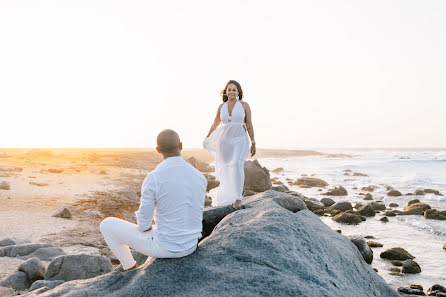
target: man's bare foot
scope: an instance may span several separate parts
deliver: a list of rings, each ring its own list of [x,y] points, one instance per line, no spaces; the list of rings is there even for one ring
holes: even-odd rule
[[[239,209],[241,206],[242,202],[241,200],[236,200],[233,204],[232,202],[232,206],[236,209]]]

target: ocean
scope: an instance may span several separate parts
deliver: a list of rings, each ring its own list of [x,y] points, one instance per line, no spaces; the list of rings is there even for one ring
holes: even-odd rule
[[[364,196],[359,194],[368,192],[360,191],[361,187],[372,185],[377,187],[372,193],[374,200],[381,200],[388,207],[390,203],[396,203],[400,206],[392,209],[402,210],[411,199],[418,199],[436,209],[446,210],[446,150],[384,150],[317,150],[323,153],[332,154],[347,154],[352,156],[310,156],[284,159],[270,158],[259,159],[260,164],[271,171],[282,166],[283,171],[279,173],[270,173],[272,178],[276,177],[291,189],[299,192],[308,197],[315,198],[319,200],[325,196],[315,188],[306,189],[288,185],[285,178],[297,179],[303,174],[320,178],[329,183],[328,189],[341,184],[348,192],[348,196],[329,197],[336,201],[350,201],[353,205],[357,203],[372,202],[363,200]],[[383,244],[383,248],[371,248],[374,252],[374,259],[372,265],[385,280],[395,288],[412,284],[419,284],[423,286],[425,291],[435,283],[446,285],[446,251],[442,248],[446,241],[446,221],[427,219],[423,216],[417,215],[389,217],[389,223],[384,223],[378,220],[384,215],[381,213],[355,226],[339,224],[328,217],[319,218],[334,230],[341,229],[344,235],[375,236],[373,240]],[[389,275],[389,268],[394,267],[388,260],[381,259],[379,255],[384,250],[393,247],[401,247],[405,249],[415,257],[414,261],[420,265],[422,272],[418,274],[407,274],[403,276]],[[405,196],[406,193],[413,193],[416,189],[436,189],[445,196],[430,194],[414,196]],[[388,185],[401,192],[404,196],[396,197],[386,196]],[[354,171],[368,175],[369,176],[353,176]],[[346,170],[351,170],[350,176],[344,175]]]

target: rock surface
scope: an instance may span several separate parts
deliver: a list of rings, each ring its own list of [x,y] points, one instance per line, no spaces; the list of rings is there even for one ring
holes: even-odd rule
[[[215,295],[217,291],[219,296],[324,296],[328,297],[351,296],[374,297],[396,297],[400,296],[365,262],[355,245],[346,237],[334,231],[321,221],[316,215],[305,209],[295,212],[290,211],[279,205],[279,201],[289,199],[301,205],[306,206],[299,198],[289,194],[269,191],[254,195],[244,200],[244,209],[237,210],[227,215],[217,224],[212,233],[200,242],[197,251],[187,257],[176,259],[157,259],[136,270],[124,273],[115,272],[87,280],[78,280],[59,285],[55,289],[45,292],[45,296],[208,296]],[[29,296],[39,296],[31,292]]]
[[[395,260],[399,260],[403,261],[408,259],[412,259],[415,257],[408,252],[404,249],[399,247],[394,247],[396,248],[391,248],[384,251],[380,254],[380,257],[384,259]]]
[[[67,281],[79,279],[85,279],[94,277],[112,271],[113,267],[109,259],[103,256],[98,256],[82,254],[77,255],[71,255],[61,256],[53,260],[48,267],[45,276],[45,280],[60,280]]]
[[[330,190],[325,193],[323,193],[323,195],[336,196],[344,196],[348,195],[348,193],[346,189],[344,187],[340,186],[336,186],[336,187]]]
[[[373,252],[369,246],[364,238],[356,236],[352,236],[354,237],[350,237],[350,239],[355,245],[358,249],[366,262],[369,264],[371,264],[373,260]]]
[[[4,181],[0,182],[0,189],[5,190],[10,190],[10,184],[8,182]]]
[[[405,260],[402,264],[403,264],[402,272],[405,273],[412,273],[410,274],[420,273],[421,271],[420,265],[411,259],[407,259],[409,260]]]
[[[63,206],[62,206],[53,213],[52,216],[53,217],[67,218],[67,219],[72,217],[72,215],[70,211],[67,207]]]
[[[424,212],[429,209],[431,209],[431,208],[428,204],[422,203],[414,203],[410,205],[409,205],[404,208],[404,212],[407,214],[420,215],[424,215]]]
[[[206,163],[199,160],[194,157],[191,157],[186,160],[186,161],[192,165],[194,167],[201,172],[213,172],[215,169]]]
[[[301,177],[296,180],[295,184],[301,186],[299,185],[304,185],[310,187],[324,187],[328,185],[328,183],[321,179],[312,177]]]
[[[5,238],[0,241],[0,247],[4,247],[14,245],[28,243],[30,243],[30,241],[25,239],[21,239],[12,237],[10,238]]]
[[[446,220],[446,211],[441,211],[434,209],[429,209],[424,212],[424,216],[428,219],[445,220]]]
[[[244,171],[245,175],[244,188],[246,190],[251,190],[255,192],[262,192],[271,189],[272,185],[269,172],[266,168],[261,166],[257,159],[253,161],[246,161],[244,165]]]
[[[400,192],[396,190],[391,190],[386,194],[389,196],[393,196],[395,197],[402,196],[401,192]]]

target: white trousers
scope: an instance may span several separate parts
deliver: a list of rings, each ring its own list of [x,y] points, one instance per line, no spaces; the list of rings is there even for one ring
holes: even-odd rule
[[[125,270],[133,267],[136,263],[132,255],[129,247],[149,257],[160,258],[177,258],[186,256],[194,252],[196,248],[196,246],[188,250],[180,252],[172,252],[161,247],[153,237],[152,231],[141,232],[138,228],[137,225],[114,217],[105,218],[100,225],[100,229],[106,242],[113,253],[119,260]]]

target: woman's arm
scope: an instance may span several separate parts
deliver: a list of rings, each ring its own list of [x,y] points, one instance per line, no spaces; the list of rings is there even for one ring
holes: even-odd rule
[[[251,157],[255,155],[256,151],[256,146],[254,134],[254,129],[252,123],[251,112],[249,104],[245,102],[243,102],[243,105],[245,109],[245,120],[247,131],[251,140],[252,145],[251,148]]]
[[[224,104],[221,104],[218,108],[216,116],[207,136],[205,137],[209,137],[212,133],[219,125],[221,121],[220,118],[220,114],[221,106]]]

